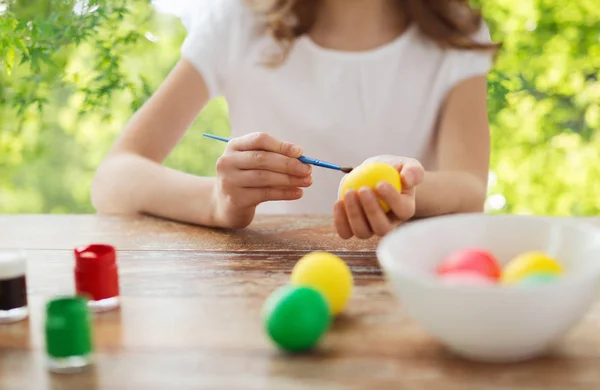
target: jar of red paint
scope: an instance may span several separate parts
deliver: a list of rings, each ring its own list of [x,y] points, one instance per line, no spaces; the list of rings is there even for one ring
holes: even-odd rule
[[[109,311],[120,306],[119,291],[119,280],[115,248],[109,245],[101,244],[92,244],[75,248],[75,267],[74,271],[76,291],[78,295],[86,296],[88,299],[88,306],[92,311],[97,312]]]

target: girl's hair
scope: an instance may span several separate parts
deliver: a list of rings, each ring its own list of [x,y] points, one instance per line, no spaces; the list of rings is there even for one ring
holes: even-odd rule
[[[490,50],[494,52],[499,48],[499,44],[493,43],[477,43],[471,36],[481,28],[482,16],[480,12],[470,7],[468,0],[396,0],[402,3],[410,23],[414,23],[424,35],[444,47],[466,50]],[[266,17],[266,30],[276,40],[283,52],[283,59],[287,55],[295,39],[309,31],[314,23],[316,18],[317,7],[320,0],[247,0],[255,9]]]

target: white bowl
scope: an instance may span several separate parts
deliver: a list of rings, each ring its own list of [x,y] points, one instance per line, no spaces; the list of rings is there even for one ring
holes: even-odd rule
[[[488,362],[513,362],[535,357],[543,353],[583,317],[596,298],[600,271],[600,230],[590,225],[557,218],[522,216],[494,216],[482,214],[464,214],[434,218],[413,222],[397,228],[382,239],[377,249],[378,259],[387,278],[407,313],[435,338],[455,353],[469,359]],[[479,247],[492,251],[501,263],[505,264],[518,254],[532,250],[541,250],[560,261],[565,268],[565,275],[555,282],[534,286],[475,286],[442,284],[435,276],[435,268],[448,253],[466,247]]]

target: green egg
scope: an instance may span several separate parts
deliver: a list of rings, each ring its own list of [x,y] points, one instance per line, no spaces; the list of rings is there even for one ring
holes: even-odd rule
[[[558,279],[558,275],[550,273],[535,273],[527,276],[522,279],[518,284],[525,285],[536,285],[548,283],[554,281]]]
[[[331,321],[330,311],[327,301],[318,291],[310,287],[286,285],[273,292],[265,302],[262,313],[265,329],[271,340],[282,349],[291,352],[301,352],[313,348],[330,327]]]

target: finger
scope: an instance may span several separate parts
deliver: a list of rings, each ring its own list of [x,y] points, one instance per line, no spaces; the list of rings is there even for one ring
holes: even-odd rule
[[[296,176],[264,170],[239,170],[222,180],[234,186],[247,188],[270,187],[309,187],[312,183],[312,175],[302,177]]]
[[[369,225],[361,205],[356,191],[350,190],[344,194],[344,201],[345,209],[349,224],[354,236],[361,239],[367,239],[372,237],[373,233]]]
[[[334,203],[334,213],[333,211],[334,219],[334,223],[337,232],[339,236],[343,239],[348,239],[352,237],[353,233],[348,220],[345,209],[343,201],[339,200]]]
[[[230,158],[236,168],[246,170],[264,170],[303,177],[304,176],[308,176],[312,171],[311,166],[303,163],[296,159],[285,156],[275,153],[263,151],[243,151],[231,155]]]
[[[411,188],[421,183],[424,178],[425,172],[420,162],[414,159],[406,159],[401,163],[399,167],[402,180],[403,187]]]
[[[245,207],[258,205],[258,204],[269,201],[288,201],[300,199],[303,195],[302,189],[298,188],[263,187],[265,188],[260,188],[242,189],[236,194],[236,198],[241,199],[239,206]]]
[[[375,192],[370,188],[364,187],[359,190],[359,196],[361,204],[372,231],[379,236],[383,236],[391,231],[393,227],[388,217],[381,206]]]
[[[393,186],[388,183],[382,182],[377,185],[376,189],[377,193],[383,201],[387,203],[391,211],[399,220],[404,221],[413,217],[415,212],[415,202],[413,194],[401,193],[396,190]],[[414,187],[412,190],[414,194]]]
[[[237,138],[232,139],[228,144],[229,147],[238,151],[252,151],[259,150],[271,152],[279,154],[293,158],[297,158],[301,156],[303,152],[302,148],[297,145],[287,142],[283,142],[270,135],[267,133],[260,132],[258,133],[253,133]]]

